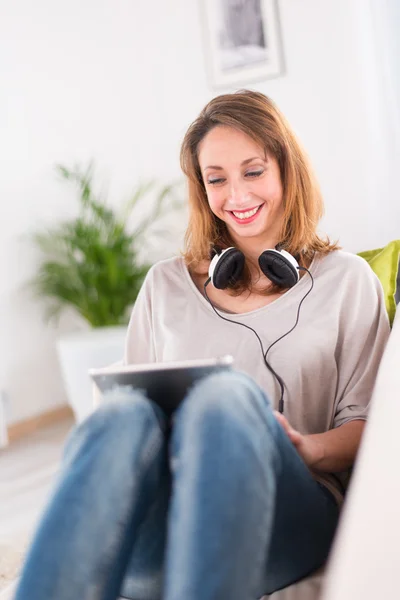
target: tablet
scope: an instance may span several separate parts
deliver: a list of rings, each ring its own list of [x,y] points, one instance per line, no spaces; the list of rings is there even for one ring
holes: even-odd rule
[[[112,400],[127,388],[142,390],[148,398],[159,405],[168,416],[172,414],[183,400],[194,382],[210,374],[232,369],[233,361],[233,356],[227,355],[217,358],[142,364],[136,364],[103,368],[104,369],[90,369],[89,374],[103,396],[104,400]]]

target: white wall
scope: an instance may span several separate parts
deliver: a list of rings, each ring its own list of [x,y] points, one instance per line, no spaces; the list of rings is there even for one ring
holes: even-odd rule
[[[36,257],[22,236],[42,222],[52,222],[75,212],[74,196],[54,178],[52,168],[55,162],[67,163],[95,158],[103,175],[111,181],[111,190],[116,200],[127,194],[139,178],[156,177],[165,181],[179,176],[178,151],[185,128],[214,92],[208,85],[204,63],[200,19],[200,0],[71,0],[62,3],[49,0],[3,0],[0,7],[0,207],[0,263],[0,384],[5,386],[12,403],[11,420],[16,420],[65,402],[53,347],[57,331],[43,325],[40,309],[21,288],[33,271]],[[280,105],[300,135],[314,162],[326,199],[327,213],[322,227],[334,238],[339,237],[344,248],[354,251],[376,246],[399,236],[400,210],[392,165],[390,116],[395,110],[387,97],[380,65],[382,48],[375,31],[373,13],[368,0],[281,0],[280,5],[286,72],[282,77],[251,86],[270,95]]]

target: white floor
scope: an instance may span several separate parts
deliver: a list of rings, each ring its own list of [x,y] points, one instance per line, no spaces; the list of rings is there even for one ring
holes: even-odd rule
[[[1,592],[6,589],[14,575],[15,565],[20,562],[20,558],[25,552],[47,499],[50,493],[60,460],[65,440],[73,425],[72,420],[66,420],[61,423],[39,430],[21,440],[15,442],[0,451],[0,598],[5,600],[7,596]]]

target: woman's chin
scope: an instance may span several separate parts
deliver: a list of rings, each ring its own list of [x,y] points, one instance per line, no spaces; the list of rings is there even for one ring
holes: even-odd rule
[[[246,227],[239,226],[235,227],[227,227],[232,237],[236,239],[259,238],[269,238],[269,228],[264,224],[254,224],[254,225]]]

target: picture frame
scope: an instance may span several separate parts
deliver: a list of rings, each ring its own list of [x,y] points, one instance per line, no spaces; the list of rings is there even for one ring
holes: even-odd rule
[[[270,78],[280,76],[283,72],[283,52],[277,0],[200,0],[202,7],[203,35],[206,63],[210,83],[213,88],[231,87],[237,87],[250,82],[262,81]]]

